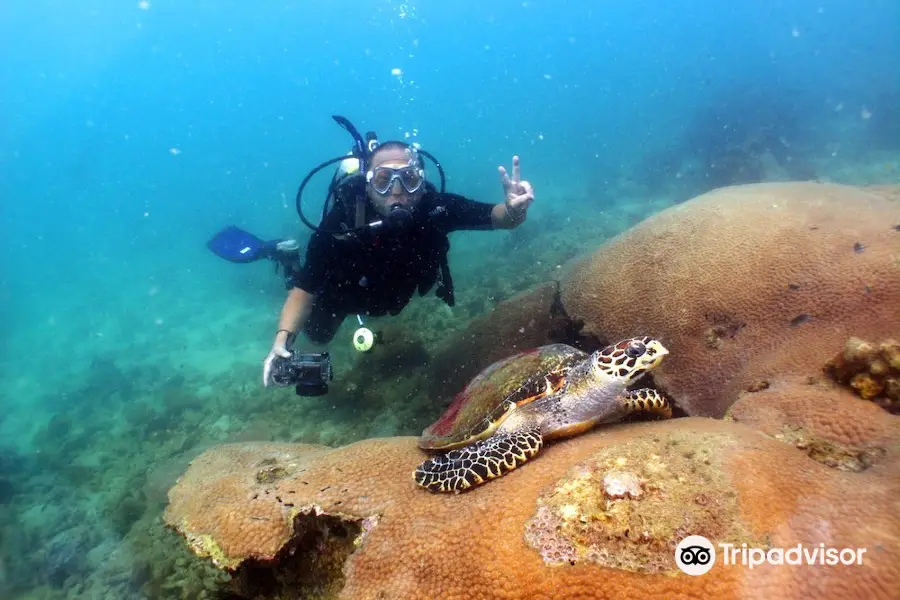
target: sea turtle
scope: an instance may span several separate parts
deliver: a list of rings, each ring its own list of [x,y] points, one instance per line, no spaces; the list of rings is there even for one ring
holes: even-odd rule
[[[414,472],[415,483],[433,492],[458,492],[501,476],[535,456],[546,441],[579,434],[598,424],[614,422],[635,411],[645,411],[666,417],[671,417],[671,408],[666,398],[653,389],[626,390],[627,386],[658,365],[669,352],[659,341],[648,337],[626,339],[590,354],[564,344],[547,345],[497,361],[478,374],[456,397],[445,413],[422,433],[418,443],[422,449],[440,453],[425,460]]]

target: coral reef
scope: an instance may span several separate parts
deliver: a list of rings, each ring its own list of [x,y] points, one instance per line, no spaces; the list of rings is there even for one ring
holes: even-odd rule
[[[900,234],[894,225],[900,221],[900,205],[857,187],[809,183],[775,183],[738,186],[713,191],[657,214],[603,245],[595,253],[568,265],[561,279],[561,304],[569,318],[584,323],[583,334],[605,339],[650,334],[662,339],[673,355],[653,376],[688,414],[721,417],[742,392],[760,383],[791,375],[820,377],[822,365],[853,335],[869,338],[900,334],[900,271],[896,257]]]
[[[525,524],[525,536],[529,546],[538,551],[546,564],[593,564],[632,572],[674,574],[672,541],[691,535],[702,535],[706,538],[765,546],[765,539],[754,537],[740,517],[736,494],[720,462],[732,438],[726,434],[716,433],[693,435],[682,430],[668,434],[637,437],[614,447],[605,448],[571,468],[557,484],[538,498],[536,514]]]
[[[836,382],[850,386],[862,399],[872,401],[892,413],[900,415],[900,343],[894,340],[888,340],[876,345],[854,337],[848,340],[843,351],[826,363],[825,370]]]
[[[889,557],[899,551],[897,512],[887,509],[900,492],[900,421],[873,402],[861,402],[843,382],[866,381],[854,389],[872,395],[871,379],[886,396],[896,347],[884,341],[879,347],[849,338],[885,340],[900,329],[900,278],[896,254],[898,206],[882,192],[837,185],[792,183],[742,186],[718,190],[658,214],[562,269],[558,278],[501,301],[435,349],[412,336],[364,374],[377,386],[390,384],[392,375],[375,376],[432,355],[428,388],[434,412],[484,365],[524,348],[561,340],[588,350],[616,338],[648,333],[663,339],[673,354],[654,374],[655,381],[690,415],[725,417],[724,421],[693,417],[658,423],[627,423],[554,444],[540,458],[471,493],[439,497],[415,487],[410,474],[423,457],[414,438],[373,439],[335,448],[302,444],[228,444],[212,448],[197,458],[170,493],[165,522],[184,536],[190,548],[231,574],[231,593],[253,598],[603,598],[630,594],[671,597],[805,597],[809,595],[885,598],[900,582],[900,571]],[[674,544],[688,534],[765,549],[821,544],[870,549],[865,566],[850,577],[838,570],[717,568],[702,579],[683,576],[674,565]]]
[[[797,447],[822,464],[840,470],[858,472],[870,468],[884,458],[888,448],[897,444],[897,417],[890,415],[873,404],[861,402],[848,391],[825,381],[795,379],[763,390],[744,393],[729,410],[726,419],[746,424],[774,438]]]
[[[803,598],[807,597],[886,598],[900,583],[900,570],[893,558],[899,551],[897,511],[871,509],[890,506],[900,492],[900,422],[884,412],[887,440],[881,460],[859,473],[827,467],[789,445],[739,423],[700,418],[616,426],[554,444],[540,458],[475,491],[457,495],[434,495],[415,487],[410,473],[423,456],[412,437],[369,440],[334,449],[290,444],[230,444],[212,448],[196,459],[171,492],[165,520],[199,552],[210,556],[234,575],[236,589],[256,589],[253,574],[260,567],[268,570],[267,582],[290,580],[292,586],[272,588],[262,597],[490,599],[657,597]],[[686,533],[707,535],[714,543],[746,544],[762,548],[786,548],[798,545],[867,548],[865,565],[850,573],[841,569],[718,566],[703,578],[680,574],[674,563],[675,541]],[[317,559],[332,565],[322,572],[307,567]],[[257,476],[279,468],[278,479]]]
[[[0,450],[0,596],[14,598],[222,598],[226,586],[242,598],[366,597],[365,582],[384,576],[384,597],[403,597],[413,587],[418,597],[558,597],[561,588],[578,597],[691,593],[779,597],[775,572],[763,571],[715,574],[687,584],[682,576],[670,577],[661,543],[651,543],[634,527],[648,523],[650,537],[672,535],[672,513],[663,493],[684,505],[680,516],[713,535],[731,535],[768,545],[767,533],[778,530],[777,543],[800,540],[863,543],[845,533],[848,527],[875,531],[858,591],[831,571],[822,581],[784,572],[786,594],[883,596],[898,583],[881,558],[897,551],[895,540],[881,545],[883,532],[896,531],[896,489],[884,490],[885,477],[894,477],[895,416],[825,378],[822,368],[852,334],[877,342],[899,337],[885,318],[883,331],[850,330],[820,354],[818,340],[783,347],[805,358],[810,347],[816,354],[815,369],[782,376],[780,364],[792,365],[792,355],[750,359],[761,366],[735,388],[725,430],[700,419],[681,420],[676,431],[612,428],[551,447],[511,481],[493,481],[481,492],[440,501],[413,495],[409,471],[424,457],[402,440],[363,443],[361,449],[279,446],[300,455],[296,461],[257,457],[239,484],[270,490],[285,486],[303,467],[318,480],[354,483],[326,491],[309,503],[325,510],[295,513],[288,540],[271,559],[262,554],[227,572],[194,555],[182,539],[163,528],[160,518],[170,488],[202,449],[234,440],[275,440],[336,446],[364,438],[417,434],[440,413],[445,402],[483,366],[524,346],[562,340],[589,351],[604,342],[603,333],[582,315],[568,315],[559,294],[563,260],[595,247],[646,214],[673,204],[671,198],[649,198],[639,182],[633,189],[611,184],[602,196],[573,206],[565,195],[541,194],[560,208],[541,202],[524,228],[453,242],[458,305],[451,311],[434,297],[418,298],[401,316],[366,323],[384,333],[384,343],[368,354],[355,353],[348,341],[356,321],[349,319],[331,347],[336,373],[328,397],[304,398],[285,390],[259,388],[259,364],[271,319],[256,303],[231,313],[235,295],[209,329],[197,330],[191,309],[181,330],[170,313],[156,338],[133,326],[139,314],[126,320],[130,352],[109,354],[81,341],[96,333],[75,318],[61,346],[79,348],[58,364],[60,373],[41,372],[43,391],[6,390],[30,403],[22,433]],[[701,336],[727,353],[747,330],[715,313]],[[728,257],[747,250],[719,235],[715,221],[704,231],[722,243],[707,245],[732,270]],[[897,185],[861,188],[898,207]],[[869,260],[881,244],[859,238],[853,259]],[[684,496],[693,477],[710,485],[717,496]],[[891,270],[863,283],[878,293],[893,280]],[[763,434],[724,444],[741,426],[756,428]],[[892,233],[900,229],[900,214],[878,213]],[[757,526],[758,505],[777,507],[771,519]],[[818,322],[799,313],[794,334]],[[202,495],[194,509],[212,511],[213,495]],[[396,578],[378,556],[398,557]],[[9,430],[19,417],[4,411],[0,421]],[[787,265],[802,275],[808,266],[799,259]],[[229,504],[236,524],[246,506]],[[729,381],[706,380],[731,394]],[[732,519],[736,521],[712,522],[716,510]],[[816,293],[834,294],[834,285],[827,282]],[[811,226],[822,226],[814,209],[808,217]],[[809,289],[789,286],[790,298]],[[348,471],[349,455],[363,461]],[[754,232],[760,243],[780,244]],[[260,289],[274,282],[260,275]],[[807,499],[794,486],[812,490]],[[226,474],[244,463],[223,466]],[[744,220],[741,211],[722,212]],[[416,587],[417,577],[433,587]],[[565,228],[543,227],[548,220]]]

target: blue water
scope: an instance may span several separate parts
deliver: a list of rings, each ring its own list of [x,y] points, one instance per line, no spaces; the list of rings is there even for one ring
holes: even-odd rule
[[[537,195],[530,221],[546,220],[542,232],[565,231],[566,218],[612,215],[611,234],[657,209],[723,183],[704,174],[703,161],[719,150],[723,132],[766,130],[796,177],[866,183],[900,182],[900,5],[895,0],[659,1],[331,2],[34,1],[5,3],[2,19],[2,233],[0,382],[0,504],[0,597],[56,597],[83,579],[85,598],[112,587],[95,562],[65,556],[122,542],[133,522],[158,515],[165,489],[191,452],[211,442],[273,434],[266,420],[269,405],[293,400],[289,394],[259,390],[260,366],[270,344],[284,290],[267,265],[230,266],[209,253],[203,243],[220,227],[233,223],[269,238],[307,236],[293,208],[297,185],[311,167],[348,150],[350,139],[330,118],[337,113],[385,139],[413,139],[442,160],[450,190],[492,203],[503,200],[496,169],[518,154]],[[333,432],[314,441],[341,443],[367,435],[417,434],[403,422],[364,427],[349,412],[323,415],[321,407],[298,404],[296,440],[315,427],[298,423],[327,419]],[[454,238],[454,273],[477,296],[479,257],[498,252],[510,234],[458,233]],[[110,513],[124,493],[154,477],[154,488],[139,499],[133,514]],[[60,524],[84,520],[94,524],[91,536],[58,539]],[[473,315],[456,313],[428,335],[435,344]],[[304,208],[315,216],[328,175],[314,182]],[[198,400],[169,414],[172,388]],[[165,423],[155,429],[133,413],[135,405]],[[142,578],[127,588],[134,597],[153,597]],[[147,475],[173,459],[172,477]],[[546,253],[547,269],[566,257]],[[197,438],[183,439],[186,418]],[[342,348],[343,365],[357,359]],[[586,250],[602,242],[580,238]],[[535,241],[536,257],[549,246]]]

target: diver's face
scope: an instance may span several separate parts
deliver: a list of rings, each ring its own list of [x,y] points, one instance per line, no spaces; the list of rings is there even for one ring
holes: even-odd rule
[[[394,179],[387,191],[383,194],[377,192],[371,183],[367,184],[367,195],[378,213],[386,216],[394,205],[400,205],[412,210],[420,200],[424,189],[424,185],[413,193],[408,193],[399,179]],[[405,149],[399,148],[389,148],[375,153],[369,168],[372,172],[381,167],[401,169],[409,166],[409,155]]]

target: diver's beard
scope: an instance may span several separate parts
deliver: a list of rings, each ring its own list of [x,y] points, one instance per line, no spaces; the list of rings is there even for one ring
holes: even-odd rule
[[[409,212],[410,213],[415,213],[418,205],[419,204],[418,199],[411,199],[407,198],[405,202],[389,197],[377,207],[376,212],[382,217],[387,217],[395,210],[401,209]]]

